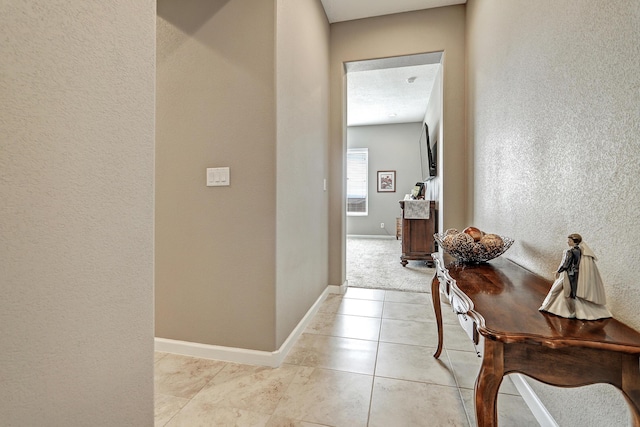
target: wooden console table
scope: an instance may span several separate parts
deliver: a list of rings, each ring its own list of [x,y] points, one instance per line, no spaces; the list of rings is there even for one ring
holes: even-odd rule
[[[433,236],[437,231],[437,211],[435,207],[435,201],[427,201],[424,203],[429,203],[429,219],[413,219],[405,217],[405,200],[399,201],[402,211],[402,225],[401,229],[402,237],[402,246],[401,263],[404,267],[408,264],[408,260],[424,260],[427,264],[432,265],[433,261],[431,254],[437,249],[435,240]]]
[[[480,265],[457,265],[451,257],[433,253],[436,269],[431,291],[438,330],[438,346],[434,355],[437,359],[442,351],[443,333],[440,294],[448,299],[461,324],[473,342],[483,361],[475,385],[475,409],[478,427],[497,426],[497,395],[503,376],[510,373],[520,373],[554,386],[575,387],[598,383],[608,383],[621,390],[629,405],[634,426],[640,426],[640,333],[613,318],[594,321],[567,319],[537,310],[551,286],[551,282],[509,261],[499,258]]]

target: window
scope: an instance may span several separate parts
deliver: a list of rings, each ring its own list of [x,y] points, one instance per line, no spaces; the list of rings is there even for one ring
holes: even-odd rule
[[[347,215],[354,216],[366,216],[368,213],[368,148],[360,148],[358,149],[347,149]]]

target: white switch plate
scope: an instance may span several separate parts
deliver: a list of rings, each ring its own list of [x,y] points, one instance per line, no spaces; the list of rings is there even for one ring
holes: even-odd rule
[[[222,167],[220,168],[207,168],[206,173],[206,186],[230,186],[230,176],[229,167]]]

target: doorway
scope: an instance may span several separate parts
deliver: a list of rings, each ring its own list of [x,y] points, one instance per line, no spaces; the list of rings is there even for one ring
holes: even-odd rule
[[[345,63],[346,109],[345,135],[347,150],[365,150],[369,151],[367,168],[367,215],[347,212],[344,238],[346,265],[346,278],[349,286],[382,288],[382,283],[367,283],[362,274],[362,259],[375,259],[381,242],[376,242],[369,239],[394,239],[383,243],[393,258],[393,265],[400,264],[401,244],[396,239],[396,223],[400,213],[399,203],[417,182],[427,182],[427,196],[439,205],[441,178],[430,176],[429,163],[423,157],[428,153],[420,146],[425,144],[423,125],[428,124],[430,140],[434,145],[434,152],[441,157],[443,104],[442,66],[443,52],[434,52],[413,55],[349,62]],[[393,171],[393,191],[380,191],[377,180],[380,172]],[[361,241],[355,242],[353,238],[368,239],[371,244],[365,244]],[[350,175],[349,162],[346,161],[346,178]],[[348,245],[357,245],[357,254]],[[396,255],[390,247],[397,246]],[[376,264],[364,269],[378,268]],[[434,163],[441,164],[436,157]]]

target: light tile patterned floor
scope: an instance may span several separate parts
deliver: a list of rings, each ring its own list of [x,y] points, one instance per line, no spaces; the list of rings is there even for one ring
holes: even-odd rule
[[[432,357],[437,337],[430,294],[350,288],[345,295],[329,295],[312,321],[280,367],[275,369],[200,359],[156,352],[155,371],[155,426],[243,426],[290,427],[333,426],[357,427],[476,426],[473,411],[473,386],[480,364],[471,344],[448,307],[443,305],[445,328],[445,350],[439,360]],[[509,379],[504,379],[498,400],[499,426],[538,426],[537,422]]]

